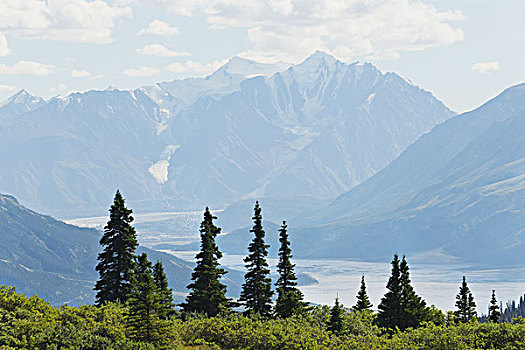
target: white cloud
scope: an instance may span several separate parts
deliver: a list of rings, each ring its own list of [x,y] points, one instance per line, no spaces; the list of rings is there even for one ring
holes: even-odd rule
[[[80,78],[87,77],[91,75],[87,70],[81,70],[73,69],[71,75],[74,78]]]
[[[144,46],[142,49],[139,49],[136,51],[145,55],[151,55],[161,57],[175,57],[190,56],[192,55],[188,52],[183,52],[173,51],[165,47],[164,45],[160,44],[152,44]]]
[[[192,60],[182,63],[176,62],[170,63],[165,69],[173,73],[210,73],[214,71],[221,66],[227,62],[227,60],[218,60],[208,63],[203,64],[203,63],[196,61],[190,61]]]
[[[500,66],[499,62],[495,61],[494,62],[490,62],[478,63],[472,65],[472,69],[475,71],[480,73],[484,75],[488,75],[495,71],[500,70]]]
[[[462,30],[454,27],[451,23],[465,19],[461,11],[441,11],[431,4],[418,0],[249,0],[243,1],[221,0],[136,0],[144,4],[165,5],[168,9],[180,15],[192,16],[203,15],[211,26],[217,28],[246,28],[251,46],[244,56],[263,61],[280,60],[296,62],[318,49],[329,52],[345,60],[353,59],[357,56],[398,57],[398,52],[419,50],[449,44],[463,40],[464,35]]]
[[[94,80],[98,80],[103,78],[104,76],[103,74],[99,74],[97,75],[92,77],[91,79]]]
[[[151,34],[163,36],[170,36],[177,35],[181,32],[180,31],[179,29],[175,27],[171,27],[168,23],[155,19],[148,26],[148,27],[142,29],[137,33],[140,34]]]
[[[30,75],[43,76],[52,73],[54,66],[32,61],[20,61],[11,66],[8,66],[4,64],[0,64],[0,74],[13,75]]]
[[[16,87],[14,86],[8,85],[4,85],[0,84],[0,92],[10,92],[16,90]]]
[[[0,57],[7,56],[10,52],[9,48],[8,47],[8,43],[6,38],[4,35],[0,34]]]
[[[160,72],[157,68],[142,66],[144,67],[124,69],[123,74],[132,77],[140,77],[153,76],[159,73]]]
[[[131,18],[132,14],[131,7],[115,7],[102,0],[46,0],[20,0],[16,1],[0,1],[0,31],[12,33],[22,37],[38,39],[73,42],[108,43],[112,42],[111,33],[116,21],[122,18]]]

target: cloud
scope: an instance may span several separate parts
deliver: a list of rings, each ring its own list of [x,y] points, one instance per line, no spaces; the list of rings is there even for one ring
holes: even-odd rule
[[[128,7],[115,7],[102,0],[46,0],[20,0],[16,1],[0,1],[0,30],[6,33],[12,33],[19,36],[34,39],[74,42],[105,43],[113,42],[111,33],[116,21],[123,18],[131,18],[132,10]]]
[[[6,38],[4,35],[0,34],[0,57],[2,57],[7,56],[10,52],[10,51],[8,47],[8,43]]]
[[[142,77],[153,76],[159,73],[160,72],[157,68],[142,66],[144,67],[124,69],[123,74],[132,77]]]
[[[477,63],[472,65],[472,69],[475,71],[480,73],[484,75],[488,75],[495,71],[500,70],[500,66],[499,62],[495,61],[493,62]]]
[[[8,85],[4,85],[0,84],[0,92],[9,92],[17,90],[15,86]]]
[[[180,31],[179,29],[175,27],[171,27],[168,23],[155,19],[148,26],[148,27],[142,29],[137,33],[140,35],[147,34],[151,34],[163,36],[170,36],[177,35],[181,32]]]
[[[204,16],[212,28],[242,28],[246,30],[251,48],[242,55],[262,61],[282,60],[296,62],[318,49],[329,52],[345,60],[366,56],[385,57],[398,57],[398,52],[405,51],[423,50],[432,47],[447,45],[463,40],[464,35],[462,30],[454,27],[452,23],[466,19],[460,11],[445,11],[436,9],[434,5],[418,0],[251,0],[242,1],[221,0],[136,0],[144,4],[164,5],[170,10],[180,15],[191,16]]]
[[[196,61],[190,61],[192,60],[182,63],[176,62],[170,63],[165,69],[173,73],[210,73],[214,71],[221,66],[227,62],[227,60],[218,60],[208,63],[203,63]]]
[[[4,64],[0,64],[0,74],[13,75],[32,75],[41,76],[48,75],[53,72],[54,66],[32,61],[20,61],[11,66],[8,66]]]
[[[152,45],[147,45],[142,48],[143,49],[139,49],[136,51],[145,55],[151,55],[161,57],[175,57],[190,56],[192,55],[188,52],[183,52],[173,51],[165,47],[164,45],[160,44],[150,44]]]
[[[73,69],[71,75],[74,78],[80,78],[87,77],[91,75],[87,70],[81,70]]]

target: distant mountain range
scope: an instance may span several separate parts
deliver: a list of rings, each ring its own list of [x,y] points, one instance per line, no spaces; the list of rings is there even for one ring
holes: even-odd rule
[[[109,90],[73,94],[45,101],[22,90],[0,106],[0,192],[13,194],[26,206],[63,218],[104,215],[116,188],[120,188],[133,208],[142,212],[189,209],[202,210],[206,204],[219,210],[234,202],[259,198],[303,198],[302,209],[313,202],[330,200],[359,184],[386,166],[421,135],[454,114],[432,95],[393,73],[383,73],[369,63],[346,64],[318,51],[300,64],[291,66],[284,64],[271,65],[235,58],[206,78],[177,80],[129,91]]]
[[[525,248],[525,83],[508,89],[476,110],[453,117],[434,128],[410,146],[394,161],[369,179],[322,208],[296,217],[289,226],[295,227],[295,243],[296,255],[315,257],[350,257],[358,259],[387,259],[394,252],[418,255],[426,261],[460,261],[492,265],[523,264],[523,252]]]

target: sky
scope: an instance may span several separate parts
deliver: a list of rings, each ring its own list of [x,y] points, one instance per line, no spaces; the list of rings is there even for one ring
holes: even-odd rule
[[[205,77],[234,55],[262,62],[280,61],[298,63],[317,50],[326,51],[344,62],[369,61],[382,70],[396,72],[432,93],[457,113],[475,108],[508,87],[525,81],[525,0],[217,0],[0,0],[0,101],[23,89],[47,99],[72,92],[111,87],[125,89],[188,77]]]

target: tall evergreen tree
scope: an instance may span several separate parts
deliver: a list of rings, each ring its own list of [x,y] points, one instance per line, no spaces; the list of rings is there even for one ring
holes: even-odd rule
[[[391,329],[399,328],[401,330],[411,327],[417,327],[421,322],[430,318],[429,310],[426,306],[426,304],[415,292],[411,284],[408,265],[404,256],[400,263],[397,253],[392,262],[392,271],[387,286],[388,291],[382,299],[378,307],[379,313],[376,321],[379,326]]]
[[[329,325],[328,329],[334,333],[340,333],[343,327],[343,321],[344,309],[343,305],[339,303],[339,301],[338,297],[336,297],[334,306],[331,308],[330,312],[330,316]]]
[[[287,226],[284,220],[279,231],[280,235],[279,241],[281,243],[279,251],[279,261],[277,266],[277,270],[279,274],[279,278],[276,283],[277,289],[277,299],[275,307],[275,313],[280,317],[285,318],[304,312],[306,304],[303,301],[303,295],[297,287],[297,278],[294,271],[295,265],[290,262],[292,257],[289,238],[287,231]]]
[[[476,306],[473,296],[467,284],[465,276],[463,276],[462,283],[460,287],[458,295],[456,297],[456,301],[455,305],[457,309],[454,313],[457,318],[460,322],[467,322],[477,315],[475,310]]]
[[[391,275],[389,278],[387,285],[387,292],[383,297],[378,307],[379,312],[376,321],[379,326],[393,329],[401,323],[401,317],[403,308],[402,301],[402,288],[401,283],[400,262],[397,254],[395,254],[391,264],[392,264]]]
[[[137,258],[137,270],[134,275],[132,287],[128,301],[129,308],[128,315],[128,327],[134,339],[139,341],[152,342],[160,340],[161,322],[158,313],[161,307],[160,299],[158,294],[158,290],[153,277],[152,263],[147,258],[146,252]]]
[[[498,305],[496,298],[495,291],[496,290],[492,290],[492,296],[490,301],[489,312],[489,319],[490,321],[495,323],[499,322],[499,319],[501,315],[500,308]]]
[[[400,278],[400,282],[402,290],[402,303],[403,307],[401,321],[398,326],[402,331],[410,327],[414,328],[427,318],[427,311],[426,302],[419,297],[415,292],[411,283],[409,272],[409,268],[405,256],[403,256],[400,266],[400,270],[401,274]]]
[[[357,302],[353,309],[358,311],[367,310],[371,309],[373,305],[372,305],[367,294],[365,281],[365,277],[366,276],[362,275],[360,288],[356,297],[357,298]]]
[[[159,261],[153,266],[153,276],[155,284],[157,288],[157,292],[160,303],[158,312],[161,317],[165,319],[173,312],[173,295],[171,290],[168,285],[168,281],[166,275],[164,271],[163,264]]]
[[[267,248],[270,246],[264,243],[265,231],[263,231],[261,209],[258,200],[255,205],[253,218],[254,225],[250,232],[254,234],[254,237],[248,248],[249,254],[244,260],[248,271],[245,275],[245,282],[242,287],[241,295],[239,300],[244,302],[247,314],[257,314],[264,317],[270,316],[271,310],[271,299],[273,292],[271,289],[271,279],[268,277],[270,272],[266,258],[268,254]]]
[[[200,227],[201,247],[201,251],[196,255],[197,263],[192,276],[192,283],[186,287],[191,290],[185,302],[181,305],[186,312],[193,312],[204,313],[209,316],[214,316],[221,312],[228,311],[232,302],[226,296],[226,286],[220,282],[221,277],[227,273],[224,269],[220,268],[219,259],[223,257],[215,241],[216,237],[220,234],[221,229],[214,224],[213,220],[217,218],[211,214],[207,207]]]
[[[105,302],[111,302],[116,301],[125,302],[131,289],[131,282],[134,269],[134,253],[138,244],[135,229],[130,225],[134,218],[131,216],[132,210],[126,208],[124,199],[118,189],[115,195],[114,202],[110,209],[110,219],[104,229],[104,233],[99,243],[104,247],[103,252],[98,255],[99,262],[95,269],[99,272],[100,277],[93,289],[97,291],[96,298],[96,304],[99,305]]]

